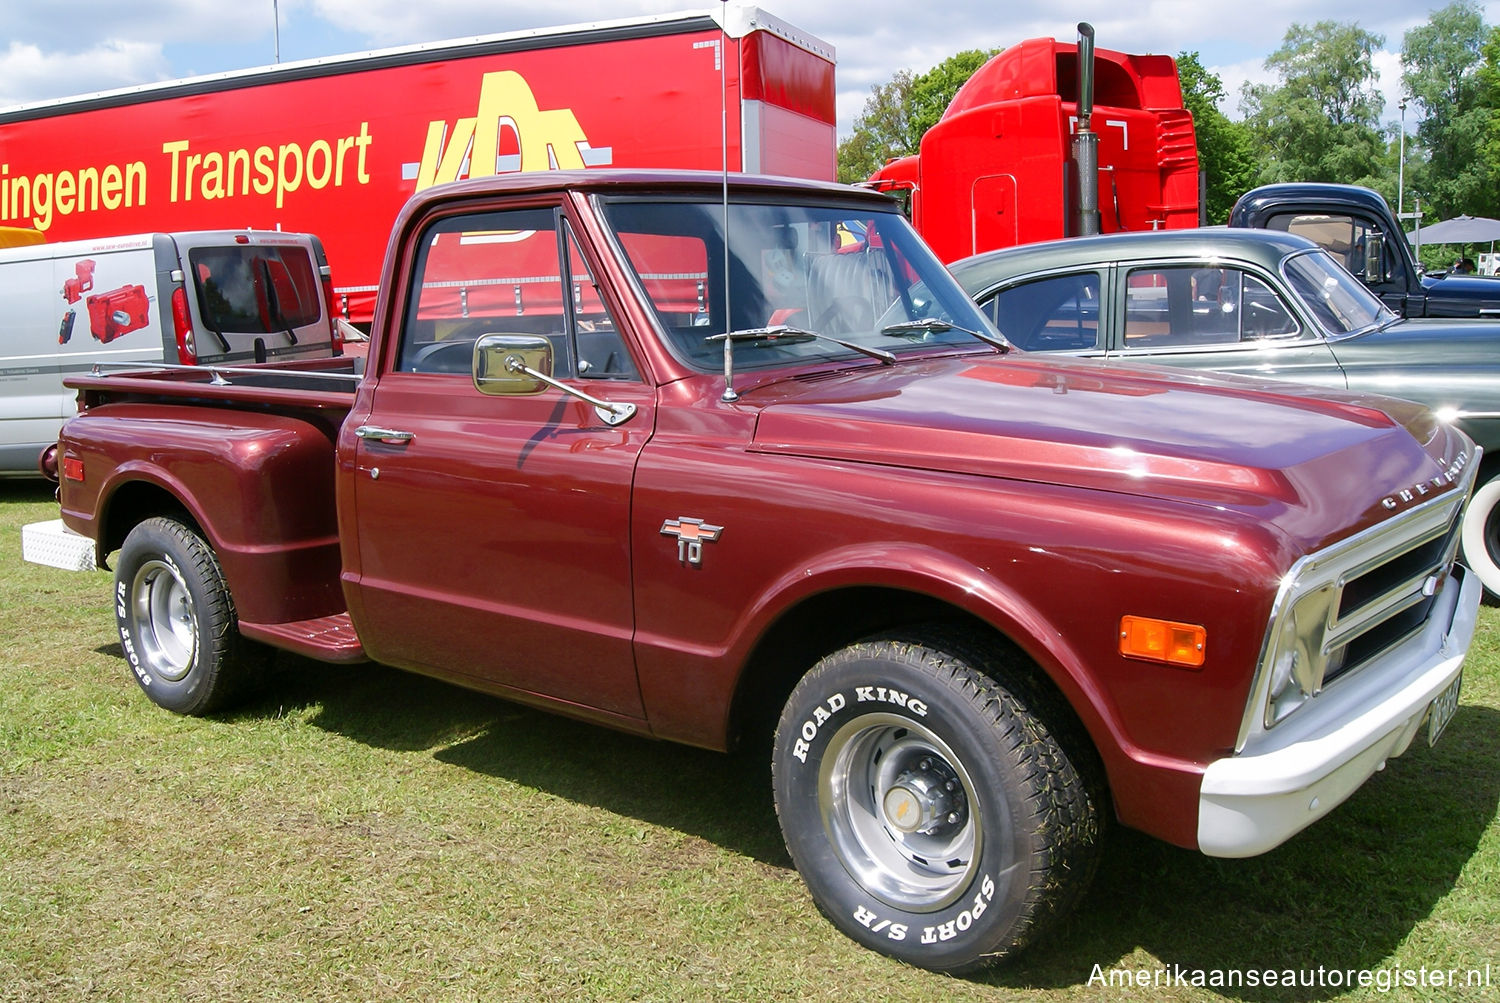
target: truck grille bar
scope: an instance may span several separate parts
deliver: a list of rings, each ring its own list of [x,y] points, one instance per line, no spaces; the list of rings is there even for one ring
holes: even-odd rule
[[[1477,456],[1467,469],[1458,489],[1407,510],[1364,532],[1299,560],[1284,578],[1273,611],[1237,744],[1237,752],[1256,734],[1267,731],[1329,688],[1402,644],[1417,643],[1458,552],[1463,507],[1478,469]]]

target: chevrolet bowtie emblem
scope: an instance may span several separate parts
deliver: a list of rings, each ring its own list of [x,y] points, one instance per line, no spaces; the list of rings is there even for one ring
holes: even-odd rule
[[[676,519],[667,519],[660,530],[661,534],[676,537],[678,542],[678,558],[680,562],[695,567],[701,566],[703,543],[717,541],[724,527],[705,523],[702,519],[684,517]]]

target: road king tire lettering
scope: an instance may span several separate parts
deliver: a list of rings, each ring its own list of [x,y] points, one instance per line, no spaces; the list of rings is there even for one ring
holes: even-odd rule
[[[835,714],[847,706],[847,699],[843,693],[835,693],[814,708],[811,717],[803,722],[799,730],[800,736],[794,743],[792,755],[805,765],[810,749],[810,743],[815,740],[820,729]]]
[[[899,690],[878,686],[856,686],[856,694],[858,702],[883,702],[907,709],[917,716],[926,717],[929,708],[925,702]]]
[[[1035,666],[989,633],[936,623],[861,640],[822,657],[794,686],[782,706],[772,750],[772,781],[777,817],[791,857],[821,911],[855,942],[919,967],[960,974],[1007,955],[1045,931],[1086,882],[1097,858],[1098,810],[1094,778],[1082,775],[1048,723],[1067,714],[1065,701],[1034,680]]]

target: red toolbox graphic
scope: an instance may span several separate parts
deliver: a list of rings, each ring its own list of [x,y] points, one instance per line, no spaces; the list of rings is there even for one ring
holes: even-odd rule
[[[143,285],[126,285],[108,292],[87,297],[87,304],[92,334],[100,342],[107,344],[129,332],[145,327],[149,322],[149,301]]]
[[[97,263],[91,259],[82,259],[74,263],[75,277],[65,280],[62,289],[62,295],[68,303],[75,303],[81,298],[82,294],[91,291],[93,287],[93,273]]]

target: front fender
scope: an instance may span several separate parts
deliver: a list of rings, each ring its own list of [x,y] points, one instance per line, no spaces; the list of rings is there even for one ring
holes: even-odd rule
[[[844,590],[875,588],[908,592],[941,603],[988,625],[1031,657],[1067,700],[1087,732],[1105,768],[1110,788],[1123,794],[1128,804],[1153,804],[1158,808],[1154,831],[1183,845],[1191,845],[1201,767],[1141,748],[1131,740],[1120,709],[1100,685],[1070,633],[1054,625],[1025,594],[974,563],[947,551],[892,540],[844,545],[824,552],[805,566],[773,578],[743,608],[723,648],[683,648],[678,638],[638,633],[638,665],[643,696],[656,734],[709,747],[724,747],[730,727],[730,708],[757,647],[803,605]],[[715,721],[704,714],[706,707],[723,708],[723,717]]]

